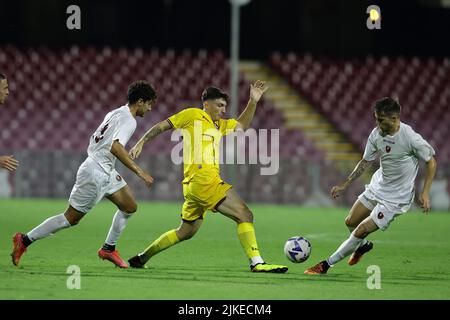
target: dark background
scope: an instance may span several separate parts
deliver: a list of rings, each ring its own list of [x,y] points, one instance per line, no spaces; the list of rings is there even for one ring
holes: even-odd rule
[[[441,7],[438,1],[413,0],[407,1],[381,1],[349,0],[328,1],[320,0],[254,0],[241,9],[241,57],[247,59],[265,59],[271,51],[282,51],[309,52],[338,57],[360,56],[368,53],[376,55],[386,54],[393,55],[445,56],[450,54],[450,42],[447,37],[450,32],[450,9]],[[73,44],[86,45],[103,45],[154,48],[222,49],[229,54],[231,8],[228,0],[154,0],[148,1],[128,0],[124,1],[88,0],[20,0],[16,1],[0,1],[0,44],[13,44],[23,46],[45,45],[52,47],[68,46]],[[66,28],[66,8],[72,4],[80,5],[82,15],[82,30],[71,31]],[[366,7],[372,4],[380,5],[382,17],[382,30],[371,30],[366,29]]]

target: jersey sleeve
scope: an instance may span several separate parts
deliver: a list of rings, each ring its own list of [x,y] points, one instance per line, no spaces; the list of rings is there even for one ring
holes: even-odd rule
[[[411,147],[414,155],[418,158],[426,162],[427,162],[435,155],[435,151],[431,145],[419,134],[411,130],[412,132],[411,137],[410,135]]]
[[[189,108],[181,111],[169,117],[167,120],[172,126],[175,129],[182,129],[188,127],[193,121],[197,113],[200,109],[193,108]]]
[[[376,159],[378,152],[378,150],[375,142],[376,130],[377,129],[374,129],[368,138],[363,156],[363,159],[367,161],[372,161]]]
[[[129,119],[123,117],[119,117],[114,121],[113,126],[112,143],[115,141],[119,141],[119,143],[123,146],[125,146],[133,134],[136,128],[136,123],[133,121]]]
[[[235,131],[236,127],[238,123],[236,119],[230,119],[226,120],[222,119],[220,121],[220,125],[219,127],[222,135],[224,136],[229,134]]]

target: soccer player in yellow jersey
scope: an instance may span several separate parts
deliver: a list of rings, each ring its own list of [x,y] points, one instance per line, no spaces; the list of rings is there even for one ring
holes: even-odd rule
[[[250,88],[250,97],[246,108],[237,119],[222,119],[225,113],[228,100],[228,95],[215,87],[207,87],[202,94],[203,109],[195,108],[187,108],[173,115],[152,127],[137,143],[129,152],[133,160],[139,156],[145,143],[151,141],[160,134],[170,129],[182,129],[183,135],[183,154],[184,170],[183,191],[185,200],[182,209],[182,222],[178,229],[171,230],[163,234],[141,253],[127,260],[131,267],[143,268],[149,259],[156,254],[184,240],[192,238],[201,226],[207,210],[219,212],[237,222],[237,232],[239,240],[250,262],[250,269],[254,272],[261,272],[284,273],[289,269],[285,266],[265,263],[260,254],[257,243],[253,223],[253,214],[231,185],[221,179],[219,169],[219,146],[221,137],[238,129],[246,130],[250,125],[254,115],[257,103],[267,89],[264,81],[256,81]]]

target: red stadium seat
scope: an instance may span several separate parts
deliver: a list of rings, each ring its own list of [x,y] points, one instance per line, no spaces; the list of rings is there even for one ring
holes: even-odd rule
[[[153,124],[186,107],[199,107],[201,93],[208,84],[218,86],[225,90],[229,90],[229,72],[228,61],[222,51],[199,51],[183,50],[179,52],[172,50],[161,51],[157,49],[146,50],[139,48],[133,49],[117,48],[72,47],[68,49],[52,49],[44,47],[22,49],[12,46],[0,47],[0,67],[8,74],[11,94],[8,100],[9,107],[2,110],[1,126],[4,146],[11,149],[54,150],[61,149],[85,152],[91,134],[99,124],[107,112],[125,102],[127,84],[139,78],[146,79],[156,86],[158,93],[158,100],[153,110],[146,119],[142,120],[135,135],[141,135]],[[324,158],[300,132],[283,129],[283,117],[270,102],[263,100],[253,124],[256,129],[269,128],[280,128],[280,152],[287,157],[310,155]],[[299,57],[292,53],[285,63],[279,54],[272,58],[273,62],[278,64],[282,63],[288,75],[295,65],[300,74],[293,79],[297,85],[310,84],[302,90],[306,92],[312,88],[320,87],[320,93],[325,93],[338,71],[338,67],[332,66],[334,74],[326,75],[328,64],[315,60],[310,56]],[[242,111],[247,102],[249,84],[241,74],[239,80],[239,110]],[[172,146],[161,139],[144,152],[161,152],[170,153]],[[322,83],[324,75],[328,77],[326,82]]]
[[[430,58],[426,59],[401,57],[393,58],[384,57],[376,58],[369,56],[365,59],[341,61],[314,57],[309,54],[302,54],[290,53],[284,55],[274,52],[269,60],[272,67],[276,70],[305,98],[336,126],[359,150],[363,151],[368,134],[375,125],[371,114],[372,102],[384,96],[394,96],[398,97],[403,108],[402,118],[427,139],[435,142],[435,148],[445,145],[445,135],[448,131],[447,124],[450,119],[450,58],[439,59]],[[437,152],[443,160],[450,158],[450,148],[439,148]],[[354,127],[354,123],[359,123],[358,129]]]

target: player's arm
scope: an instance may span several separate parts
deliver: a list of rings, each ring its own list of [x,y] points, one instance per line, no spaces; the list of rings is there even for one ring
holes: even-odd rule
[[[264,81],[257,80],[254,84],[251,84],[250,89],[250,97],[246,107],[240,115],[237,120],[238,124],[237,123],[236,129],[241,129],[245,130],[249,128],[255,112],[256,106],[263,94],[267,91],[268,87],[266,86]]]
[[[131,158],[131,157],[126,150],[118,140],[115,140],[112,145],[110,152],[118,159],[128,168],[132,171],[139,177],[144,180],[145,184],[150,188],[153,182],[153,178],[136,164]]]
[[[431,186],[432,182],[436,172],[437,164],[435,157],[431,157],[431,159],[427,162],[426,163],[426,171],[425,178],[421,194],[420,193],[419,199],[421,207],[422,208],[424,213],[428,213],[430,209],[430,204],[429,193]]]
[[[165,120],[158,123],[151,128],[147,131],[130,151],[131,159],[136,159],[140,154],[145,143],[152,141],[155,137],[164,132],[170,129],[172,129],[172,125],[171,124],[168,120]]]
[[[352,172],[344,182],[337,186],[334,186],[331,190],[331,195],[334,200],[338,197],[339,197],[339,193],[343,191],[352,183],[357,179],[372,165],[372,161],[365,160],[363,157],[358,163]]]
[[[19,162],[15,159],[14,159],[12,155],[8,156],[0,156],[0,168],[4,168],[12,172],[12,171],[16,170],[19,164]]]

